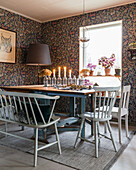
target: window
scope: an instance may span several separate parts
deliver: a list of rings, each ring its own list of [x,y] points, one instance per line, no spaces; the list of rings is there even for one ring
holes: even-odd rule
[[[93,64],[98,65],[98,59],[104,56],[108,57],[107,58],[111,57],[112,54],[115,54],[115,58],[116,60],[114,66],[120,67],[121,69],[121,65],[122,47],[122,21],[115,21],[117,22],[113,22],[102,24],[100,24],[86,27],[88,28],[87,34],[88,32],[90,39],[90,40],[87,46],[88,47],[83,48],[80,43],[80,64],[79,69],[81,70],[84,68],[86,68],[88,63],[92,63]],[[80,35],[82,35],[82,28],[80,28]],[[97,74],[96,72],[95,74]]]

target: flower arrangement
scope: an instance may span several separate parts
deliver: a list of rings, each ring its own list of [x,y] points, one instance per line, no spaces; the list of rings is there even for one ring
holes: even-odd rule
[[[92,70],[96,68],[96,65],[92,65],[92,63],[88,63],[87,67],[88,69],[89,67],[90,71],[94,71]]]
[[[39,77],[50,76],[51,76],[52,73],[53,72],[48,69],[44,69],[39,72]]]
[[[112,54],[110,58],[105,57],[105,56],[100,58],[98,61],[99,61],[99,65],[101,65],[101,63],[103,67],[108,68],[112,67],[114,65],[115,59],[115,54]]]
[[[84,84],[86,86],[92,86],[94,84],[91,82],[87,79],[85,79]]]
[[[89,74],[89,69],[83,69],[80,71],[80,75],[84,76],[88,76]]]

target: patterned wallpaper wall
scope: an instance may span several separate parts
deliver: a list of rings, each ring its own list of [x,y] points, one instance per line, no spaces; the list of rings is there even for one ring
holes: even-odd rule
[[[129,106],[130,110],[130,114],[129,119],[132,121],[136,121],[136,60],[131,61],[130,55],[128,51],[128,45],[133,42],[136,42],[136,3],[135,3],[127,5],[113,8],[98,11],[89,13],[82,16],[82,15],[58,20],[42,24],[42,38],[43,42],[48,44],[50,46],[52,59],[52,64],[51,69],[56,68],[59,66],[67,66],[68,69],[72,68],[73,74],[78,75],[79,65],[79,42],[78,38],[79,32],[79,27],[82,26],[84,20],[86,23],[86,25],[91,25],[109,22],[120,20],[122,20],[123,25],[123,29],[122,54],[122,78],[123,76],[122,84],[125,85],[130,84],[132,88],[131,89],[130,104]],[[64,107],[62,106],[62,108],[66,108]]]
[[[68,69],[72,68],[73,74],[78,75],[79,65],[79,43],[78,38],[79,32],[79,28],[83,23],[81,22],[85,21],[87,25],[91,25],[120,20],[124,21],[123,22],[123,33],[122,56],[122,60],[123,72],[122,70],[123,79],[122,84],[124,85],[131,84],[132,88],[131,90],[130,105],[130,115],[129,119],[132,121],[136,121],[136,97],[135,93],[136,87],[136,62],[131,60],[128,50],[128,44],[136,41],[136,3],[123,6],[107,9],[99,11],[93,12],[83,15],[72,17],[67,18],[45,23],[42,24],[34,21],[0,8],[0,16],[0,27],[4,29],[15,31],[17,34],[17,41],[16,60],[16,64],[0,63],[0,75],[3,74],[0,78],[2,86],[9,85],[35,84],[37,84],[38,76],[37,78],[38,68],[35,66],[26,66],[25,64],[26,54],[29,44],[34,43],[45,43],[49,45],[50,49],[51,56],[52,62],[52,66],[46,67],[51,69],[56,68],[59,66],[67,66]],[[68,111],[68,106],[64,107],[64,111]],[[62,103],[67,103],[66,100]]]
[[[0,28],[2,28],[8,30],[15,31],[17,40],[16,41],[16,60],[15,64],[5,63],[0,63],[0,75],[3,74],[0,77],[1,82],[0,83],[2,86],[7,85],[11,85],[30,84],[36,84],[38,79],[37,74],[38,76],[37,67],[35,66],[27,66],[24,64],[26,59],[26,52],[29,46],[29,44],[33,43],[37,43],[41,41],[41,24],[37,22],[26,18],[21,16],[14,13],[9,12],[0,8]]]

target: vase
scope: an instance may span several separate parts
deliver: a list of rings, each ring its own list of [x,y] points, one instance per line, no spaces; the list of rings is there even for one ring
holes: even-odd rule
[[[110,68],[105,68],[105,75],[108,76],[110,75]]]
[[[89,75],[89,76],[93,76],[93,72],[95,71],[90,70]]]
[[[120,76],[121,69],[115,69],[115,76]]]

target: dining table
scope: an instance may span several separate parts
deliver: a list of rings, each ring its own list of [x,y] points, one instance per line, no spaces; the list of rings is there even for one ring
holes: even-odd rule
[[[82,114],[85,112],[85,106],[86,102],[85,100],[88,96],[91,100],[90,105],[90,111],[93,111],[93,95],[95,91],[93,89],[89,89],[75,90],[65,88],[61,87],[62,88],[54,87],[45,87],[42,85],[20,85],[18,86],[4,86],[0,87],[2,89],[6,91],[19,92],[34,93],[38,93],[52,96],[56,96],[54,95],[69,97],[70,99],[70,111],[69,116],[75,118],[73,117],[78,117],[75,115],[76,103],[75,105],[76,98],[79,98],[80,100],[79,108],[78,109],[81,115]],[[81,135],[83,138],[85,135],[85,128],[83,127]],[[70,130],[77,130],[80,128],[74,129],[76,128],[70,128]],[[65,131],[69,129],[66,127],[61,129],[63,129]],[[93,128],[91,128],[91,134],[93,134]],[[70,120],[71,122],[71,119],[66,119],[66,121]],[[48,103],[51,101],[47,101]],[[63,122],[65,122],[64,119]],[[93,127],[92,125],[91,127]]]

